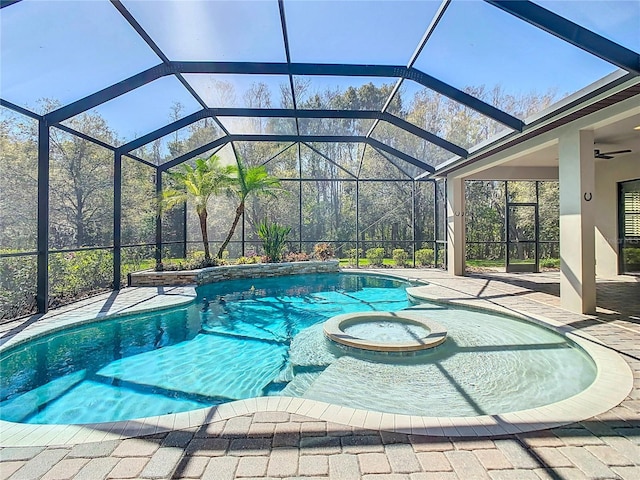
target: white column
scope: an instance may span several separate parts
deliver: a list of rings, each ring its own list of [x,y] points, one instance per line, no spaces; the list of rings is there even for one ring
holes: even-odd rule
[[[594,223],[595,205],[598,200],[595,196],[595,173],[593,153],[594,145],[593,131],[571,131],[562,135],[559,140],[560,229],[560,255],[561,259],[560,286],[561,307],[579,313],[595,313],[596,303],[595,259],[595,236]]]
[[[447,254],[448,272],[453,275],[462,276],[465,271],[465,233],[464,210],[465,199],[464,196],[464,181],[460,178],[447,178]]]

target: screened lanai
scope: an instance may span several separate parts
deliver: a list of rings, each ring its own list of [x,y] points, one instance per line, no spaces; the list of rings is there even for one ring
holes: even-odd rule
[[[156,197],[171,181],[170,173],[197,159],[218,155],[224,164],[264,165],[269,174],[279,178],[286,194],[250,201],[226,253],[232,259],[260,252],[256,226],[265,218],[290,227],[288,251],[310,253],[318,242],[330,243],[337,256],[356,265],[374,247],[407,252],[410,266],[416,266],[416,251],[431,251],[427,264],[461,274],[471,251],[503,259],[510,249],[509,203],[545,204],[544,238],[538,238],[539,222],[535,221],[535,263],[542,254],[560,261],[562,185],[558,188],[558,152],[552,141],[500,160],[511,165],[489,173],[470,167],[497,158],[501,153],[588,115],[604,113],[587,127],[597,132],[583,151],[623,151],[627,180],[636,180],[638,99],[640,7],[637,2],[475,1],[117,1],[21,1],[2,1],[0,103],[2,130],[0,221],[0,260],[3,319],[39,312],[84,294],[124,286],[129,273],[201,250],[199,226],[192,204],[157,216]],[[223,242],[237,206],[234,198],[221,195],[210,203],[209,240],[214,250]],[[465,211],[474,213],[474,232],[466,235],[477,249],[465,241]],[[508,197],[509,183],[523,181],[522,198]],[[535,202],[524,197],[534,188]]]

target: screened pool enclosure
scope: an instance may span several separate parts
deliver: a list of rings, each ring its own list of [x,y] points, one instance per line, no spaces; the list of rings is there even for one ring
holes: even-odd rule
[[[428,250],[427,266],[446,266],[447,231],[446,184],[439,170],[461,159],[474,160],[494,144],[533,129],[587,95],[593,96],[640,75],[637,2],[471,1],[151,1],[117,0],[70,1],[2,0],[1,41],[0,275],[1,319],[39,312],[86,293],[124,286],[128,273],[203,250],[198,221],[192,204],[157,215],[156,196],[171,182],[170,173],[197,159],[217,155],[224,165],[261,165],[282,183],[281,195],[250,198],[227,251],[229,259],[261,253],[256,227],[264,218],[289,227],[288,251],[311,253],[318,242],[330,243],[338,257],[357,265],[372,247],[382,248],[390,259],[394,250],[405,250],[409,267],[416,265],[416,251]],[[467,257],[509,262],[512,249],[519,260],[557,257],[557,182],[531,182],[468,181]],[[225,238],[238,205],[235,197],[219,194],[209,203],[209,240],[214,253]]]

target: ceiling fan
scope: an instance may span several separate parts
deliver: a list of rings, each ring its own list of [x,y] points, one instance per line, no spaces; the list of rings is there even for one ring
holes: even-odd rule
[[[602,152],[598,149],[594,149],[594,158],[603,159],[612,159],[616,155],[624,153],[629,153],[633,151],[629,149],[616,151],[604,152]]]

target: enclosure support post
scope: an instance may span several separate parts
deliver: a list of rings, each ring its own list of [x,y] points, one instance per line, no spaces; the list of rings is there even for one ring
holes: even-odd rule
[[[302,231],[303,219],[302,202],[303,191],[302,182],[302,168],[301,149],[301,145],[298,141],[298,170],[299,178],[298,176],[299,192],[299,247],[299,252],[302,253],[303,235]]]
[[[158,210],[156,215],[155,248],[155,254],[156,268],[158,269],[162,263],[162,213]],[[155,186],[156,198],[160,198],[162,191],[162,172],[160,169],[156,169],[156,179]]]
[[[37,287],[36,300],[38,313],[43,314],[48,311],[48,288],[49,278],[48,274],[49,234],[49,191],[50,169],[50,132],[48,123],[44,120],[40,118],[38,126],[38,197],[37,256]]]
[[[434,267],[438,267],[439,253],[439,247],[438,243],[439,237],[438,233],[439,221],[438,208],[439,204],[438,199],[438,184],[437,180],[432,180],[433,190],[433,221],[434,229],[433,233],[434,261]]]
[[[184,202],[183,217],[183,258],[187,259],[188,249],[188,242],[187,244],[188,230],[187,225],[188,219],[187,210],[188,206],[188,202]]]
[[[413,246],[412,263],[414,269],[416,266],[416,254],[415,256],[416,248],[416,182],[414,179],[412,182],[412,240]]]
[[[562,307],[573,312],[588,314],[595,313],[596,305],[595,257],[595,228],[594,224],[595,206],[595,170],[593,154],[594,132],[573,130],[560,136],[558,149],[559,153],[560,225],[560,298]]]
[[[122,153],[117,149],[114,153],[114,175],[113,186],[114,190],[113,205],[114,210],[113,225],[113,289],[118,291],[121,287],[121,221],[122,217],[121,213],[122,205]]]
[[[509,229],[510,225],[509,216],[509,198],[508,181],[505,180],[504,183],[505,201],[504,216],[504,249],[505,247],[504,255],[505,269],[508,269],[509,263]]]
[[[356,248],[355,255],[356,267],[359,268],[360,248],[360,242],[359,219],[359,181],[360,180],[356,179],[356,207],[355,211],[356,217]]]
[[[446,186],[447,192],[447,248],[448,270],[450,274],[458,276],[464,275],[465,267],[465,245],[464,230],[465,226],[464,217],[464,180],[461,178],[447,178]]]
[[[535,228],[534,234],[535,238],[535,273],[539,273],[540,265],[540,229],[539,206],[539,181],[535,181],[535,204],[536,202],[535,211],[536,215],[534,228]]]

